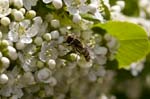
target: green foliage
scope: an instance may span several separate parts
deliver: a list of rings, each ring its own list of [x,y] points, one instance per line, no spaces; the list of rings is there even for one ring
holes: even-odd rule
[[[104,17],[106,20],[110,20],[111,15],[109,10],[107,6],[105,5],[103,0],[101,0],[101,4],[103,9],[104,9],[104,13],[105,13]]]
[[[133,62],[139,61],[140,60],[146,56],[149,51],[149,43],[147,35],[143,28],[135,24],[127,22],[114,21],[110,21],[103,24],[97,24],[93,26],[93,30],[95,28],[101,28],[105,30],[113,36],[118,40],[120,45],[119,46],[118,53],[116,55],[116,59],[118,60],[119,64],[119,68],[124,68],[128,66]]]
[[[138,4],[138,0],[124,0],[125,2],[125,7],[122,12],[126,15],[131,16],[139,16],[139,12],[140,12]]]
[[[36,12],[37,15],[42,16],[44,17],[49,11],[49,10],[42,1],[38,1],[37,6],[34,6],[33,8]]]

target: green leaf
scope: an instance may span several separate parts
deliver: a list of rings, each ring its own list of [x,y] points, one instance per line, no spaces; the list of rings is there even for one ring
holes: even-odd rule
[[[90,14],[81,14],[82,18],[83,18],[90,21],[94,21],[95,23],[98,22],[96,23],[101,22],[92,15]]]
[[[116,59],[118,60],[119,64],[119,68],[124,68],[128,66],[133,62],[136,62],[140,60],[146,56],[149,51],[149,43],[147,34],[143,28],[142,28],[138,25],[132,23],[126,22],[114,21],[110,21],[103,24],[97,24],[93,26],[93,30],[95,28],[100,28],[105,30],[113,36],[119,41],[120,45],[119,50],[118,48],[118,53],[116,55]]]

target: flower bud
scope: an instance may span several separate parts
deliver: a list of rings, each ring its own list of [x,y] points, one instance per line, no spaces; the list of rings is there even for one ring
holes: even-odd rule
[[[79,67],[84,68],[88,68],[92,67],[93,63],[91,60],[88,62],[83,58],[81,58],[78,63]]]
[[[0,74],[0,84],[6,84],[8,81],[8,76],[5,74]]]
[[[105,44],[109,47],[107,48],[116,49],[120,46],[119,45],[116,39],[114,38],[112,38],[111,41],[107,42],[107,44]]]
[[[108,51],[106,47],[95,46],[97,47],[94,48],[94,52],[97,54],[104,55],[106,55]]]
[[[95,13],[97,8],[96,9],[96,5],[91,3],[90,5],[89,3],[88,9],[89,7],[89,12],[94,13]]]
[[[56,65],[56,64],[55,60],[51,59],[49,59],[48,63],[47,63],[50,69],[54,69]]]
[[[22,78],[22,79],[26,81],[22,82],[28,85],[32,85],[35,84],[35,80],[33,74],[30,72],[25,72]]]
[[[24,19],[24,16],[22,12],[20,11],[14,11],[13,16],[14,14],[14,18],[16,21],[20,21]]]
[[[9,44],[10,43],[6,40],[2,40],[1,43],[1,45],[3,48],[8,46]]]
[[[48,41],[52,40],[50,39],[52,38],[50,33],[45,33],[43,36],[44,39]]]
[[[47,4],[53,1],[54,0],[41,0],[46,4]]]
[[[121,8],[122,10],[125,6],[125,2],[120,0],[116,2],[118,6],[119,5]]]
[[[76,23],[80,22],[81,18],[82,17],[78,14],[74,14],[73,17],[73,22]]]
[[[8,51],[8,54],[11,60],[16,60],[18,56],[15,48],[11,46],[9,46],[7,47]]]
[[[111,10],[116,12],[120,12],[121,11],[121,7],[119,5],[115,5],[111,7]]]
[[[40,68],[44,67],[44,63],[41,61],[37,61],[37,65],[39,69]]]
[[[23,7],[23,0],[14,0],[13,2],[15,7],[19,8]]]
[[[43,39],[40,37],[36,37],[34,41],[34,42],[37,46],[41,46],[43,42]]]
[[[37,79],[42,82],[43,82],[48,80],[52,74],[52,73],[48,68],[44,68],[40,70],[39,70],[37,74]]]
[[[26,11],[25,8],[20,8],[19,11],[22,12],[23,16],[24,15]]]
[[[0,18],[2,19],[0,20],[2,25],[7,26],[10,24],[10,19],[7,17],[3,17],[4,18]]]
[[[63,5],[62,0],[53,0],[52,3],[56,9],[58,9],[62,8]]]
[[[46,82],[48,83],[52,86],[55,86],[57,84],[57,80],[53,77],[50,77],[48,81]]]
[[[10,64],[10,60],[6,57],[3,57],[0,59],[2,64],[2,68],[7,69],[8,68]]]
[[[16,48],[19,50],[21,50],[25,48],[25,44],[21,42],[17,42],[16,44]]]
[[[61,25],[60,24],[59,20],[53,19],[55,20],[51,20],[51,26],[55,27],[53,28],[57,28]]]
[[[75,53],[71,53],[69,56],[69,60],[74,61],[76,61],[80,59],[80,56],[79,55]]]
[[[34,18],[36,16],[36,12],[34,10],[30,10],[26,13],[26,17],[30,19]]]
[[[51,35],[53,39],[58,39],[59,37],[59,33],[56,29],[55,31],[53,31],[52,30]]]

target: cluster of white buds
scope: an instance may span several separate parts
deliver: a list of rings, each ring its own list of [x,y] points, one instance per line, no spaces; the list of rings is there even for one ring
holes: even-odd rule
[[[101,22],[105,22],[104,18],[105,14],[100,12],[106,8],[100,8],[102,1],[106,7],[116,13],[120,13],[125,5],[125,1],[117,1],[115,6],[110,7],[108,0],[1,0],[0,1],[0,24],[1,22],[0,31],[0,99],[42,99],[54,97],[52,98],[57,99],[70,99],[74,98],[81,99],[105,99],[109,98],[102,92],[109,91],[108,86],[112,85],[114,72],[112,71],[108,71],[104,68],[107,62],[113,60],[115,55],[118,48],[118,41],[109,34],[97,34],[92,31],[90,27],[98,21]],[[141,65],[136,68],[134,64],[131,68],[132,75],[137,75],[142,69]],[[72,36],[71,41],[66,39],[71,35]],[[87,17],[83,15],[90,15]],[[114,97],[109,99],[116,99]],[[88,93],[86,95],[83,93]],[[98,88],[103,87],[105,88]]]

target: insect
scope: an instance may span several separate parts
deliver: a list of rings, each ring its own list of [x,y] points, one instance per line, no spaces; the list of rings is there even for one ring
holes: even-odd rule
[[[68,36],[66,42],[67,43],[68,43],[70,47],[71,45],[73,49],[83,55],[86,61],[89,61],[90,59],[90,54],[87,48],[83,46],[83,45],[80,40],[79,40],[76,38],[72,36]]]

